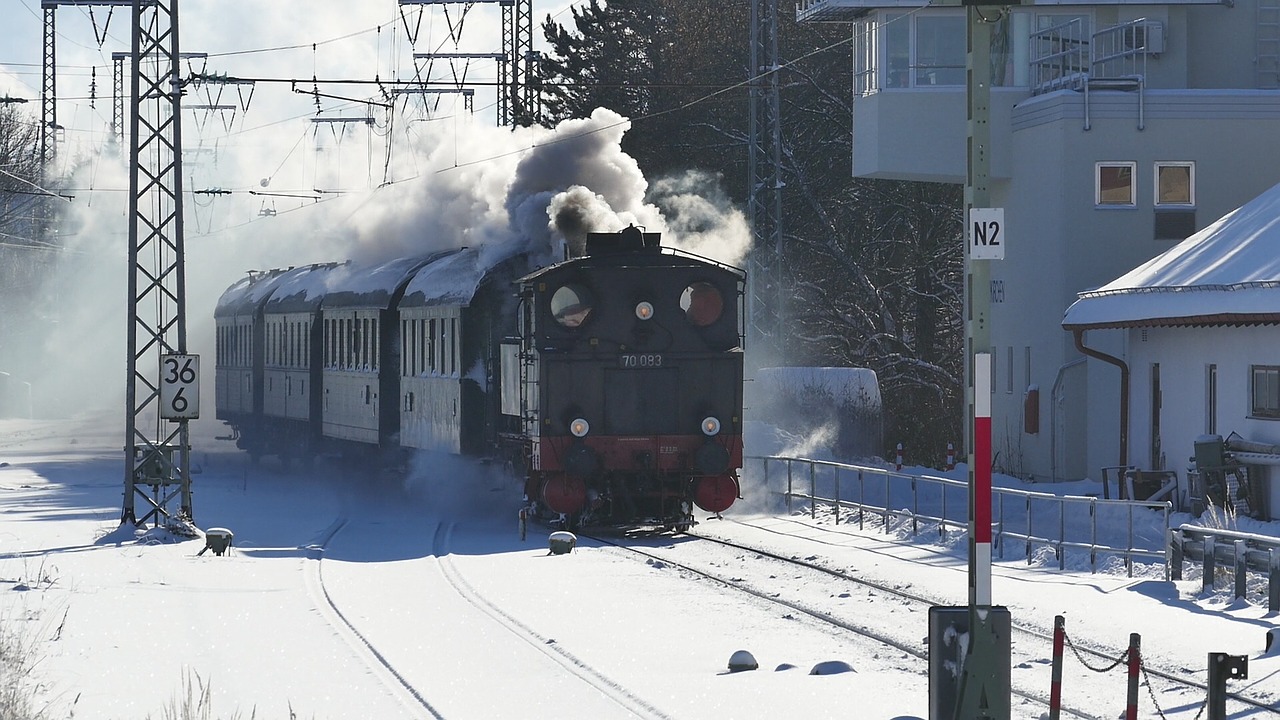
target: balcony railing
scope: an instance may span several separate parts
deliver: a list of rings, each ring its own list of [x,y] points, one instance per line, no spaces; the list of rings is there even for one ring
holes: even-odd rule
[[[1030,39],[1032,78],[1032,93],[1037,95],[1064,89],[1083,91],[1085,102],[1084,130],[1091,128],[1090,90],[1119,90],[1136,92],[1138,99],[1138,130],[1145,128],[1145,92],[1148,58],[1163,51],[1163,26],[1160,22],[1141,18],[1133,21],[1101,29],[1085,37],[1082,19],[1077,19],[1034,33]]]

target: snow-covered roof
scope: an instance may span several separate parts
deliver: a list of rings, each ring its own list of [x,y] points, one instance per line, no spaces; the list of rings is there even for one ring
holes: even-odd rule
[[[271,313],[312,312],[317,308],[327,292],[327,284],[333,276],[345,272],[345,265],[334,263],[326,263],[293,268],[279,278],[273,286],[271,297],[266,306],[267,311]]]
[[[401,306],[445,305],[468,305],[486,273],[487,268],[480,267],[480,251],[476,248],[466,248],[431,262],[420,269],[408,283]]]
[[[347,267],[348,272],[338,272],[327,281],[327,293],[324,299],[324,307],[354,307],[386,309],[390,306],[394,295],[411,277],[418,269],[447,255],[459,251],[454,250],[446,252],[397,259],[372,267]]]
[[[1222,324],[1255,324],[1280,322],[1280,185],[1275,186],[1163,253],[1100,288],[1080,293],[1078,300],[1067,309],[1061,325],[1070,329]]]
[[[220,297],[215,307],[215,317],[225,317],[255,313],[262,302],[266,300],[291,270],[282,268],[265,271],[254,271],[231,285]]]

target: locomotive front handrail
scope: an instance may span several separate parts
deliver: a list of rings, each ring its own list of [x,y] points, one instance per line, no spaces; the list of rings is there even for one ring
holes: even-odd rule
[[[1021,543],[1029,566],[1038,547],[1047,547],[1053,550],[1059,569],[1065,569],[1067,550],[1088,551],[1091,572],[1097,572],[1100,555],[1122,556],[1128,575],[1132,577],[1135,558],[1160,559],[1164,564],[1166,581],[1170,576],[1170,558],[1166,542],[1172,510],[1171,502],[1112,500],[993,487],[994,504],[993,535],[999,558],[1004,559],[1006,541]],[[878,518],[884,531],[889,533],[894,516],[910,523],[911,536],[919,535],[922,521],[936,526],[941,539],[945,540],[949,531],[968,531],[968,482],[923,474],[915,475],[875,466],[783,456],[748,456],[744,456],[744,475],[759,461],[765,487],[784,498],[788,512],[793,510],[793,500],[809,501],[809,517],[817,517],[819,504],[829,505],[835,521],[839,523],[842,509],[856,511],[858,527],[863,530],[866,515]],[[1160,511],[1164,525],[1158,537],[1146,537],[1134,523],[1134,510]],[[1107,525],[1099,526],[1099,515],[1123,514],[1124,542],[1103,538]],[[770,484],[770,464],[785,464],[785,488],[776,491]],[[1035,525],[1051,522],[1058,528],[1055,536],[1035,532]],[[857,484],[856,494],[848,490],[849,477]],[[808,492],[798,491],[796,483],[805,482]],[[1084,506],[1085,512],[1068,512],[1068,508]],[[800,465],[802,480],[798,480],[795,465]]]

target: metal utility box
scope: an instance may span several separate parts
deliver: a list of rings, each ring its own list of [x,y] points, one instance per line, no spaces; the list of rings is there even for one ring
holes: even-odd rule
[[[969,638],[970,608],[966,606],[945,607],[936,606],[929,609],[928,661],[929,665],[929,720],[957,720],[955,716],[966,653],[972,644]],[[1007,607],[997,606],[989,610],[998,648],[997,657],[993,658],[997,675],[996,684],[1002,688],[1011,688],[1011,615]]]
[[[1194,461],[1198,469],[1202,472],[1209,470],[1219,470],[1226,465],[1224,438],[1218,435],[1201,435],[1194,442]]]

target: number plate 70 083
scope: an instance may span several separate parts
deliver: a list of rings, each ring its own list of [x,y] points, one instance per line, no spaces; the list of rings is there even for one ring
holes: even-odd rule
[[[623,354],[619,356],[619,367],[624,368],[657,368],[663,366],[663,354]]]

